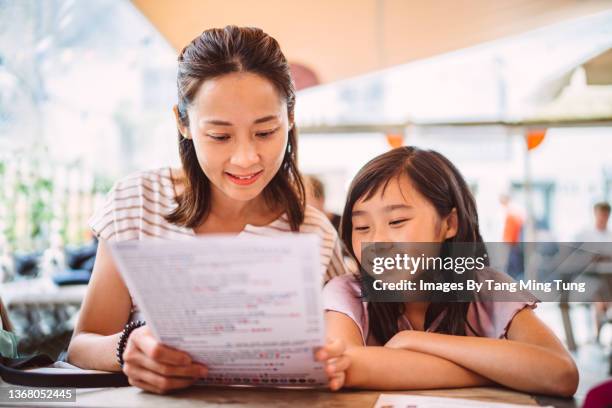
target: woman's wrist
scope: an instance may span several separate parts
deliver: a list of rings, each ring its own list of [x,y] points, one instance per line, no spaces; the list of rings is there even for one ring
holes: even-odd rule
[[[111,335],[103,335],[96,333],[84,332],[80,331],[72,338],[68,348],[67,358],[67,362],[83,369],[87,369],[113,372],[121,370],[116,357],[117,346],[123,332],[121,331]],[[93,354],[91,350],[97,350]]]
[[[122,332],[117,345],[116,353],[117,361],[122,369],[124,363],[123,358],[123,354],[127,345],[128,340],[131,333],[138,328],[143,326],[147,323],[139,320],[137,321],[133,321],[126,324]]]

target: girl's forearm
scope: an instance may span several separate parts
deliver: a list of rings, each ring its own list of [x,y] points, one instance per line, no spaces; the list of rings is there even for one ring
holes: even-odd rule
[[[351,364],[346,374],[346,386],[356,388],[390,389],[422,389],[468,387],[492,384],[491,381],[473,372],[447,360],[431,355],[405,350],[400,350],[383,347],[351,347],[345,352],[351,358]]]
[[[73,337],[68,348],[67,358],[69,363],[85,369],[89,369],[107,371],[120,371],[121,369],[116,357],[116,349],[122,332],[106,336],[98,334],[85,332],[79,332]]]
[[[410,331],[399,333],[387,343],[387,347],[409,350],[430,354],[450,361],[505,386],[524,391],[568,396],[573,394],[577,380],[577,372],[573,361],[569,358],[549,349],[536,345],[517,341],[476,337],[456,336],[435,333]]]

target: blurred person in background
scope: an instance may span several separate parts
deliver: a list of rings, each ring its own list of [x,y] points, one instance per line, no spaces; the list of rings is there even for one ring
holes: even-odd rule
[[[596,203],[593,207],[594,225],[585,228],[576,235],[575,241],[583,243],[597,243],[612,242],[612,232],[608,228],[608,223],[612,206],[607,202],[603,201]],[[611,287],[610,278],[606,279],[600,279],[598,283],[597,293],[597,297],[593,303],[594,307],[596,331],[596,339],[599,339],[601,328],[608,320],[608,313],[610,309],[609,295]],[[598,255],[596,262],[603,262],[612,264],[612,257]],[[610,253],[608,248],[606,248],[606,253]]]
[[[325,210],[325,205],[326,193],[324,184],[316,175],[305,175],[304,177],[306,193],[306,203],[309,205],[326,214],[330,221],[337,231],[339,231],[341,216],[338,214],[331,212]]]
[[[506,272],[511,276],[515,278],[520,278],[523,274],[524,264],[523,253],[523,249],[521,245],[521,240],[525,219],[524,212],[517,206],[513,203],[510,196],[506,194],[501,194],[499,201],[505,211],[505,217],[502,241],[508,245],[508,258]]]
[[[580,242],[612,242],[612,232],[608,228],[608,223],[611,211],[611,207],[609,203],[604,201],[596,203],[593,208],[594,220],[595,222],[593,226],[585,228],[576,235],[575,241]]]

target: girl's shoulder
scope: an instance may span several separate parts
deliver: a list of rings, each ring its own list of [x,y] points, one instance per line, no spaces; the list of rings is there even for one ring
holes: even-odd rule
[[[518,281],[506,273],[502,272],[490,267],[475,271],[474,280],[483,286],[476,294],[476,300],[484,302],[511,302],[515,301],[522,302],[526,301],[533,302],[539,301],[531,292],[522,288]]]
[[[357,276],[350,274],[334,277],[326,283],[323,289],[323,299],[324,309],[336,311],[349,315],[357,320],[361,320],[361,315],[363,310],[364,304],[361,294],[361,289]]]
[[[350,274],[334,277],[324,286],[323,293],[323,305],[325,311],[332,311],[344,314],[354,322],[361,334],[363,342],[365,345],[369,328],[367,309],[367,303],[362,300],[361,293],[361,287],[357,276]]]
[[[468,311],[468,322],[479,336],[494,338],[505,338],[509,327],[515,316],[525,308],[533,309],[537,306],[538,299],[528,291],[518,289],[514,291],[506,290],[516,283],[514,279],[505,273],[496,270],[492,268],[486,268],[476,274],[476,280],[483,284],[482,290],[477,296],[477,300],[472,303]]]
[[[349,294],[361,300],[361,288],[358,275],[351,274],[347,273],[347,274],[335,277],[328,281],[323,290],[333,292],[336,294]]]

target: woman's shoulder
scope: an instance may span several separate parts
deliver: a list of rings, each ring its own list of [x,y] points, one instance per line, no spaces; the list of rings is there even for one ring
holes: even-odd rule
[[[117,180],[111,191],[119,198],[123,196],[136,193],[140,195],[146,195],[149,193],[158,194],[166,198],[174,199],[174,186],[172,176],[172,172],[170,167],[159,168],[139,171],[131,173]]]
[[[475,278],[479,283],[485,282],[488,280],[493,280],[497,282],[510,282],[514,281],[511,276],[492,267],[488,266],[481,269],[475,270]]]
[[[318,235],[323,242],[323,246],[329,247],[330,251],[337,243],[338,235],[335,229],[325,214],[313,207],[306,205],[304,211],[304,219],[302,223],[299,227],[299,232],[304,233],[310,233]],[[287,214],[285,212],[281,217],[267,226],[277,231],[287,232],[291,232]]]
[[[164,218],[176,205],[175,194],[170,167],[159,168],[135,172],[117,180],[102,202],[91,217],[88,223],[94,233],[100,238],[107,240],[117,240],[140,239],[146,236],[157,237],[173,236],[177,234],[188,235],[187,231],[168,223]]]
[[[132,173],[116,181],[113,187],[107,196],[107,201],[111,201],[116,211],[123,209],[132,209],[136,206],[144,207],[145,210],[149,209],[156,213],[167,213],[177,205],[175,189],[171,176],[171,172],[169,167],[155,169],[145,170]]]
[[[304,213],[304,220],[300,228],[300,232],[314,232],[325,237],[337,238],[338,235],[335,229],[326,215],[312,206],[306,205]]]

